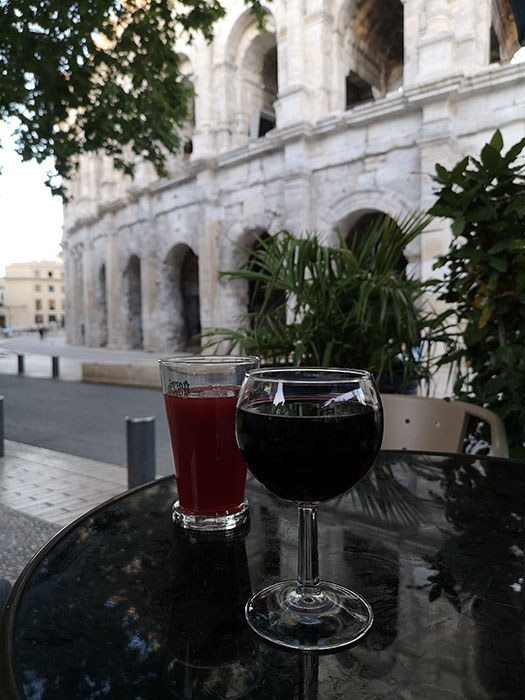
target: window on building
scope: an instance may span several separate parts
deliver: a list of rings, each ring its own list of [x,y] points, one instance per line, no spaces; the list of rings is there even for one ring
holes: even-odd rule
[[[49,285],[48,287],[48,291],[50,292],[54,292],[54,285]]]
[[[36,324],[40,324],[43,323],[43,315],[39,314],[36,314],[35,317],[35,322]]]
[[[53,273],[52,271],[48,271],[48,277],[52,278],[53,277]]]
[[[54,314],[50,314],[48,317],[48,322],[56,322],[56,316]]]
[[[40,292],[41,290],[41,285],[39,284],[35,284],[35,292]]]
[[[38,278],[39,276],[40,278],[40,270],[35,270],[34,272],[34,276]]]
[[[35,302],[35,309],[37,310],[41,310],[42,308],[42,300],[38,299],[36,299]]]
[[[55,310],[55,300],[53,299],[49,299],[49,309],[51,310]]]

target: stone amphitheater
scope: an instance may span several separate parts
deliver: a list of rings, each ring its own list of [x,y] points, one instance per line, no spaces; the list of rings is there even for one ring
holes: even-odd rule
[[[345,235],[377,211],[396,216],[428,208],[433,200],[433,175],[435,162],[450,166],[466,154],[476,154],[497,128],[502,131],[507,147],[525,135],[525,64],[511,60],[519,48],[520,32],[509,0],[275,0],[267,5],[267,31],[261,34],[242,0],[227,0],[227,16],[217,24],[213,44],[200,40],[178,47],[183,73],[196,92],[190,120],[183,131],[184,152],[169,161],[169,177],[160,180],[148,164],[138,163],[134,180],[117,173],[105,156],[85,157],[71,186],[72,202],[66,207],[63,244],[69,342],[77,345],[137,348],[164,354],[187,349],[191,336],[201,328],[236,326],[248,303],[247,287],[219,279],[218,271],[242,265],[250,252],[236,244],[254,245],[253,234],[270,235],[285,227],[299,237],[307,231],[318,231],[335,244],[334,226]],[[412,271],[423,279],[429,276],[435,256],[447,248],[450,233],[446,222],[436,220],[414,248],[405,253]]]

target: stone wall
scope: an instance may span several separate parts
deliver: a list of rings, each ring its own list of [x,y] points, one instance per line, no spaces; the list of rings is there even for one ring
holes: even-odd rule
[[[218,271],[239,266],[248,255],[235,243],[253,244],[253,232],[272,234],[285,227],[299,236],[310,229],[320,231],[335,243],[334,224],[347,234],[363,214],[376,210],[396,216],[427,208],[432,202],[432,175],[436,161],[448,166],[467,154],[476,154],[497,127],[501,129],[507,146],[525,135],[525,64],[510,64],[510,58],[518,46],[515,26],[505,0],[311,0],[305,5],[297,0],[276,0],[268,6],[267,33],[260,34],[241,0],[229,2],[227,15],[216,27],[216,39],[210,46],[201,41],[179,47],[186,77],[195,87],[195,126],[185,128],[184,136],[192,141],[192,155],[180,155],[169,162],[170,177],[159,181],[149,164],[139,163],[133,182],[115,171],[105,156],[86,156],[71,187],[73,199],[66,209],[64,229],[68,342],[117,348],[139,347],[164,354],[189,348],[189,329],[237,325],[248,304],[247,287],[219,279]],[[411,268],[424,278],[430,274],[434,257],[446,249],[449,238],[447,224],[437,221],[407,255]]]

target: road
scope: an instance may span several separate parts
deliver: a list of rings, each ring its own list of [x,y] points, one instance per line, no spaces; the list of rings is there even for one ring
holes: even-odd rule
[[[169,474],[173,472],[168,430],[162,396],[160,390],[56,380],[6,374],[0,374],[0,395],[4,396],[5,439],[16,441],[122,466],[126,464],[126,438],[125,417],[155,416],[156,450],[156,467],[157,475]]]

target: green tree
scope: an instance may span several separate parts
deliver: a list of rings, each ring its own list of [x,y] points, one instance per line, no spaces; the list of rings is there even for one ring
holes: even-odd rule
[[[504,421],[512,454],[525,457],[525,325],[525,166],[518,159],[525,146],[525,138],[503,153],[503,140],[500,132],[496,131],[490,142],[484,146],[479,159],[472,157],[464,158],[449,170],[437,164],[435,180],[439,186],[437,202],[430,210],[431,215],[452,219],[452,241],[448,252],[439,258],[434,267],[443,269],[444,279],[439,288],[441,299],[452,304],[458,320],[457,336],[449,338],[448,350],[441,360],[442,364],[451,363],[455,373],[454,393],[456,397],[488,408],[499,414]]]
[[[136,157],[141,157],[152,163],[160,177],[166,174],[166,156],[177,152],[180,146],[178,131],[187,118],[191,89],[186,86],[179,71],[179,59],[174,50],[175,42],[181,37],[191,41],[199,32],[208,40],[212,40],[214,23],[226,13],[220,0],[55,0],[1,0],[0,8],[0,120],[15,118],[17,150],[24,160],[35,159],[38,163],[50,156],[54,157],[56,172],[50,175],[48,182],[54,193],[65,194],[63,187],[54,185],[55,177],[68,178],[76,166],[80,154],[99,151],[113,157],[115,166],[132,176]],[[246,0],[262,27],[264,13],[259,0]]]

